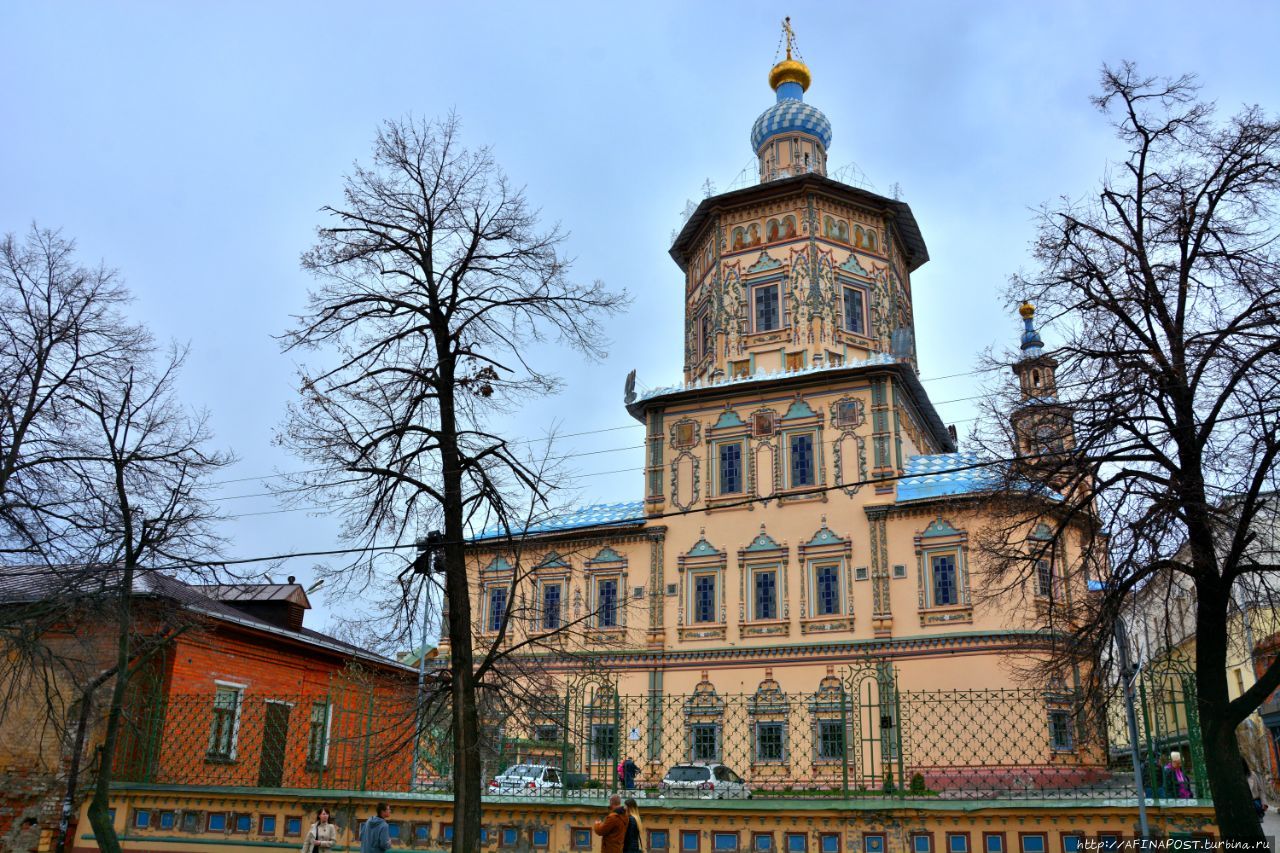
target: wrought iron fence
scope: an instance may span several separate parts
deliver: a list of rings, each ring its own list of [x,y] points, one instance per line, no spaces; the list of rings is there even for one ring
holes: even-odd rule
[[[706,681],[689,694],[618,695],[606,681],[580,683],[535,708],[511,708],[493,716],[475,737],[493,796],[581,797],[628,789],[643,797],[747,798],[830,797],[989,799],[1127,798],[1136,795],[1126,738],[1111,713],[1090,713],[1073,692],[1060,689],[899,690],[892,667],[878,663],[829,674],[812,693],[786,692],[769,679],[753,694],[719,694]],[[332,692],[313,696],[177,695],[131,713],[128,743],[116,773],[123,779],[171,784],[393,791],[449,790],[453,742],[443,713],[420,713],[409,697],[362,691]],[[1166,685],[1139,710],[1146,761],[1144,784],[1147,796],[1170,797],[1162,765],[1168,749],[1183,746],[1193,795],[1202,796],[1203,763],[1190,695],[1181,680],[1175,692]]]

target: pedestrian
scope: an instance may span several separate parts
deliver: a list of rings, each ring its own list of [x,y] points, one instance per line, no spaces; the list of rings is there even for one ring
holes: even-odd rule
[[[634,798],[627,798],[624,804],[628,819],[628,824],[624,840],[622,853],[643,853],[642,839],[643,835],[643,825],[640,815],[637,802]]]
[[[37,820],[33,817],[27,817],[22,820],[18,830],[11,839],[6,849],[18,853],[33,853],[38,849],[40,838],[40,832]]]
[[[1165,765],[1163,772],[1163,782],[1164,796],[1168,798],[1187,799],[1193,798],[1189,778],[1182,766],[1182,757],[1179,751],[1171,751],[1169,764]]]
[[[635,781],[639,771],[638,765],[629,757],[624,757],[623,762],[619,764],[618,773],[623,789],[632,791],[635,787]]]
[[[601,853],[622,853],[628,825],[628,821],[626,809],[622,807],[620,796],[616,794],[610,797],[607,816],[601,820],[596,822],[593,828],[594,833],[601,837]]]
[[[330,822],[330,814],[326,807],[321,807],[317,812],[315,821],[311,826],[303,844],[302,853],[327,853],[336,842],[336,826]]]
[[[375,816],[367,820],[360,830],[360,853],[385,853],[391,849],[390,831],[387,821],[391,813],[391,807],[385,802],[378,802],[375,808]]]
[[[1256,814],[1260,820],[1264,817],[1268,807],[1265,798],[1264,785],[1260,775],[1251,769],[1246,759],[1242,759],[1242,765],[1248,781],[1251,795]]]

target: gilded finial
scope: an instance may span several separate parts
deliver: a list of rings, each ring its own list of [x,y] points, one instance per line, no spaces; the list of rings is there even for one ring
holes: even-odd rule
[[[1034,316],[1035,310],[1035,306],[1025,299],[1019,309],[1020,316],[1025,320],[1030,319]]]
[[[807,66],[802,62],[792,57],[795,46],[795,34],[790,23],[790,17],[786,16],[782,23],[786,54],[785,59],[775,65],[771,70],[769,76],[770,87],[776,90],[785,83],[797,83],[802,91],[807,90],[811,82],[811,75]]]

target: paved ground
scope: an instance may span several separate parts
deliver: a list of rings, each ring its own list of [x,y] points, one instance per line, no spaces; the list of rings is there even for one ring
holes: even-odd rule
[[[1269,835],[1275,837],[1280,837],[1280,807],[1273,805],[1267,812],[1264,818],[1263,825],[1264,831]]]

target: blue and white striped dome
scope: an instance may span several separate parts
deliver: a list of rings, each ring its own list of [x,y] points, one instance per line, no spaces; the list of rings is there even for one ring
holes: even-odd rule
[[[804,102],[798,97],[802,91],[798,85],[784,83],[778,90],[778,101],[759,116],[752,127],[751,138],[753,151],[758,151],[764,142],[777,135],[789,132],[803,132],[817,137],[825,148],[830,146],[832,135],[831,123],[819,109]]]

